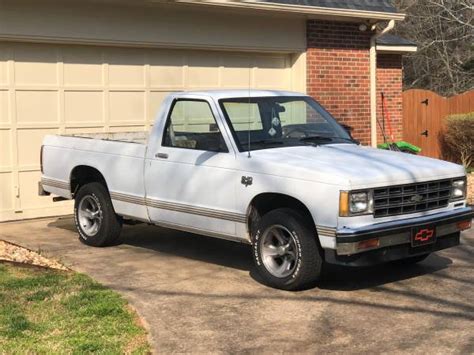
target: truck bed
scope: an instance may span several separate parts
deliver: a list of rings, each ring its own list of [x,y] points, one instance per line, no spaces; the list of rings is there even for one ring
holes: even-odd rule
[[[43,144],[47,150],[55,150],[57,149],[70,151],[66,154],[72,154],[72,157],[79,157],[79,159],[87,161],[94,156],[89,153],[96,153],[118,156],[126,156],[144,159],[146,148],[146,144],[148,136],[148,132],[128,132],[106,133],[89,133],[66,135],[49,135],[45,137]]]
[[[148,138],[149,132],[143,131],[139,132],[115,132],[93,133],[83,133],[68,135],[62,135],[60,136],[67,137],[88,138],[101,140],[122,142],[142,144],[146,144]]]
[[[46,190],[56,195],[71,199],[70,182],[74,174],[73,168],[83,166],[89,167],[98,170],[107,182],[107,187],[110,193],[123,194],[141,199],[145,196],[143,173],[146,148],[147,132],[126,132],[122,133],[106,133],[63,135],[47,135],[43,142],[43,170],[42,180]],[[145,207],[121,203],[114,203],[114,207],[119,214],[136,216],[142,219],[147,219]]]

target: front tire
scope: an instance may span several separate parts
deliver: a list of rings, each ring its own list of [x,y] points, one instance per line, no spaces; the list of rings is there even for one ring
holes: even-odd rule
[[[256,231],[253,237],[253,256],[256,267],[265,284],[272,287],[285,290],[301,290],[313,285],[320,277],[323,263],[323,259],[316,238],[316,233],[307,219],[296,211],[285,208],[271,211],[263,216],[257,227]]]
[[[80,188],[75,197],[74,214],[76,227],[79,234],[80,241],[87,245],[98,247],[108,246],[114,244],[120,235],[122,224],[120,218],[116,215],[110,198],[107,189],[101,183],[93,182],[84,185]]]

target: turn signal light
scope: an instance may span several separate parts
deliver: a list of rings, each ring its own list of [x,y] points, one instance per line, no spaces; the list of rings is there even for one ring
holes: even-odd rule
[[[344,217],[349,216],[349,193],[346,191],[342,191],[340,192],[339,209],[339,215],[340,217]]]
[[[380,245],[379,240],[379,238],[375,238],[371,239],[362,241],[357,244],[357,248],[358,250],[375,248],[379,246]]]
[[[458,229],[462,231],[462,230],[466,230],[470,228],[471,228],[471,220],[466,220],[468,221],[462,221],[457,223],[456,225]]]

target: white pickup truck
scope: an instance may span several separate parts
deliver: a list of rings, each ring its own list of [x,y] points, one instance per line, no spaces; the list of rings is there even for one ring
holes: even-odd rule
[[[184,231],[251,244],[253,257],[264,282],[276,288],[292,290],[308,287],[318,279],[324,262],[359,266],[399,260],[409,263],[421,261],[432,252],[460,244],[460,230],[469,229],[474,212],[465,204],[466,180],[464,167],[443,161],[397,152],[379,150],[359,145],[320,104],[304,94],[276,91],[207,91],[170,94],[164,101],[149,136],[143,132],[48,136],[44,140],[41,152],[42,176],[39,193],[75,200],[74,214],[80,240],[91,246],[108,246],[120,236],[122,224],[139,221]]]

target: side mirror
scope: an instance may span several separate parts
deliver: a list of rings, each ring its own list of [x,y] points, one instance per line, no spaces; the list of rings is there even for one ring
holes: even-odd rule
[[[340,124],[342,127],[351,137],[352,139],[352,135],[353,127],[350,126],[346,124]]]

